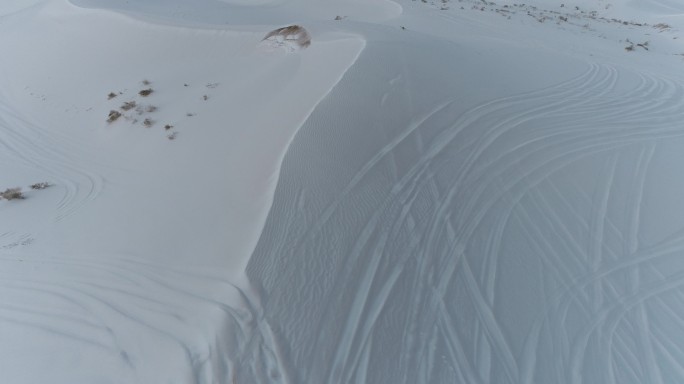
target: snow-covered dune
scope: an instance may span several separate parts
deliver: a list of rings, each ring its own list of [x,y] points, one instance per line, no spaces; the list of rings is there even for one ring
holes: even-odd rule
[[[684,381],[684,290],[683,199],[684,91],[681,7],[673,0],[532,2],[341,0],[206,0],[196,1],[10,0],[0,4],[0,192],[20,186],[24,199],[0,199],[0,374],[7,383],[668,383]]]
[[[205,28],[162,25],[101,9],[83,9],[65,1],[48,1],[10,12],[0,20],[0,84],[0,187],[23,187],[25,200],[0,201],[1,291],[0,371],[13,383],[64,382],[229,382],[237,352],[247,348],[257,330],[243,271],[258,238],[270,206],[282,157],[296,130],[357,57],[365,43],[358,35],[317,29],[314,44],[298,54],[260,40],[278,24],[233,29],[207,24]],[[32,191],[28,185],[48,181],[50,188]]]

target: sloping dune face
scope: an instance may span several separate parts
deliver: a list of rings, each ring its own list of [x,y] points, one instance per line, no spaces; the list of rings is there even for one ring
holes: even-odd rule
[[[373,45],[302,130],[286,156],[273,210],[248,270],[251,279],[263,285],[266,318],[289,350],[287,358],[298,376],[295,382],[358,383],[657,383],[681,380],[680,363],[662,356],[675,356],[684,340],[678,326],[684,314],[681,299],[684,272],[681,217],[666,208],[681,205],[682,184],[673,168],[681,159],[684,133],[677,122],[684,117],[683,84],[661,77],[628,72],[609,65],[586,65],[582,72],[551,85],[466,107],[462,100],[447,100],[418,118],[403,109],[406,95],[427,99],[447,81],[421,89],[414,85],[424,75],[415,59],[387,50],[372,56]],[[444,50],[424,53],[422,59],[445,57]],[[374,96],[372,104],[356,101],[363,94]],[[393,73],[380,81],[386,69]]]
[[[512,47],[485,39],[458,39],[455,44],[433,42],[411,35],[394,44],[370,41],[361,57],[298,134],[284,162],[274,205],[258,246],[247,270],[251,280],[262,287],[265,316],[280,343],[287,346],[287,359],[295,382],[352,383],[663,383],[683,381],[681,364],[684,272],[681,163],[683,150],[684,82],[666,63],[676,63],[666,49],[646,64],[619,46],[596,45],[617,52],[609,59],[597,59],[597,50],[576,61],[550,51]],[[482,17],[479,4],[468,16]]]

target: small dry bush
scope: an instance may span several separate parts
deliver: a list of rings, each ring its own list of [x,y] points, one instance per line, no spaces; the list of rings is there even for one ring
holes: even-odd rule
[[[149,88],[147,89],[141,90],[139,93],[140,96],[145,97],[146,97],[153,93],[153,89]]]
[[[635,43],[631,41],[627,38],[626,41],[629,45],[625,47],[625,50],[630,52],[635,50],[637,46],[647,51],[649,50],[649,43],[650,42],[646,41],[642,43]]]
[[[39,182],[41,183],[36,183],[30,186],[31,189],[36,190],[42,190],[47,188],[51,186],[48,182]]]
[[[132,109],[136,107],[137,103],[134,101],[127,101],[129,102],[125,102],[120,108],[125,111],[131,110]]]
[[[3,198],[7,200],[24,199],[23,192],[22,194],[21,188],[17,187],[18,188],[9,188],[5,190],[6,191],[0,193],[0,198]]]
[[[272,39],[276,40],[281,39],[285,41],[293,43],[302,48],[308,47],[311,43],[311,37],[306,29],[301,26],[297,25],[291,25],[283,28],[276,29],[268,33],[263,39],[264,40]]]
[[[143,124],[144,126],[149,128],[150,127],[154,124],[154,121],[148,118],[146,118],[143,122]]]
[[[117,94],[113,92],[110,92],[108,95],[108,99],[110,100],[118,96],[117,95]]]
[[[109,113],[107,121],[109,123],[111,123],[115,121],[119,118],[121,117],[121,113],[115,110],[111,110]]]

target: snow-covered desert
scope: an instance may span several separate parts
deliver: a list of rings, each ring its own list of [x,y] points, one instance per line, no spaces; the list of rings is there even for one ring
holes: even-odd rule
[[[360,383],[377,384],[488,383],[504,384],[683,383],[684,374],[684,2],[677,0],[533,0],[524,2],[471,0],[3,0],[0,4],[0,384],[315,384]]]

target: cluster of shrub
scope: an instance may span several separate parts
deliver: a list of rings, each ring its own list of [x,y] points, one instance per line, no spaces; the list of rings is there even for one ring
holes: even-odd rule
[[[108,123],[112,123],[119,119],[124,114],[120,111],[126,112],[135,108],[139,115],[145,112],[151,113],[157,110],[156,106],[150,105],[146,107],[138,106],[136,101],[127,101],[120,106],[120,110],[110,110],[107,120]],[[142,97],[148,97],[155,91],[150,87],[141,90],[137,93]],[[143,123],[147,127],[153,126],[153,121],[147,117]],[[116,98],[118,94],[111,91],[108,95],[109,100]],[[142,84],[148,87],[151,83],[148,80],[143,80]]]
[[[4,199],[7,200],[18,200],[25,199],[22,189],[23,188],[17,187],[14,188],[8,188],[4,191],[0,193],[0,200]],[[29,187],[34,190],[40,190],[45,189],[51,186],[48,182],[42,182],[34,184]]]
[[[137,118],[123,115],[123,114],[132,110],[138,115],[142,115],[146,113],[152,113],[156,111],[157,107],[153,105],[140,105],[134,100],[126,101],[120,106],[118,110],[110,110],[107,119],[107,123],[113,123],[123,116],[125,118],[135,123],[139,122]],[[139,91],[138,95],[142,97],[148,97],[155,91],[149,86],[151,82],[147,80],[143,80],[142,83],[146,88]],[[152,119],[147,117],[143,120],[142,125],[147,128],[152,127],[156,122]],[[108,96],[108,100],[114,99],[119,95],[124,93],[109,92]],[[177,137],[177,132],[172,132],[167,135],[168,140],[173,140]],[[169,130],[174,127],[167,123],[164,127],[165,130]],[[207,100],[208,97],[205,95],[203,100]]]

